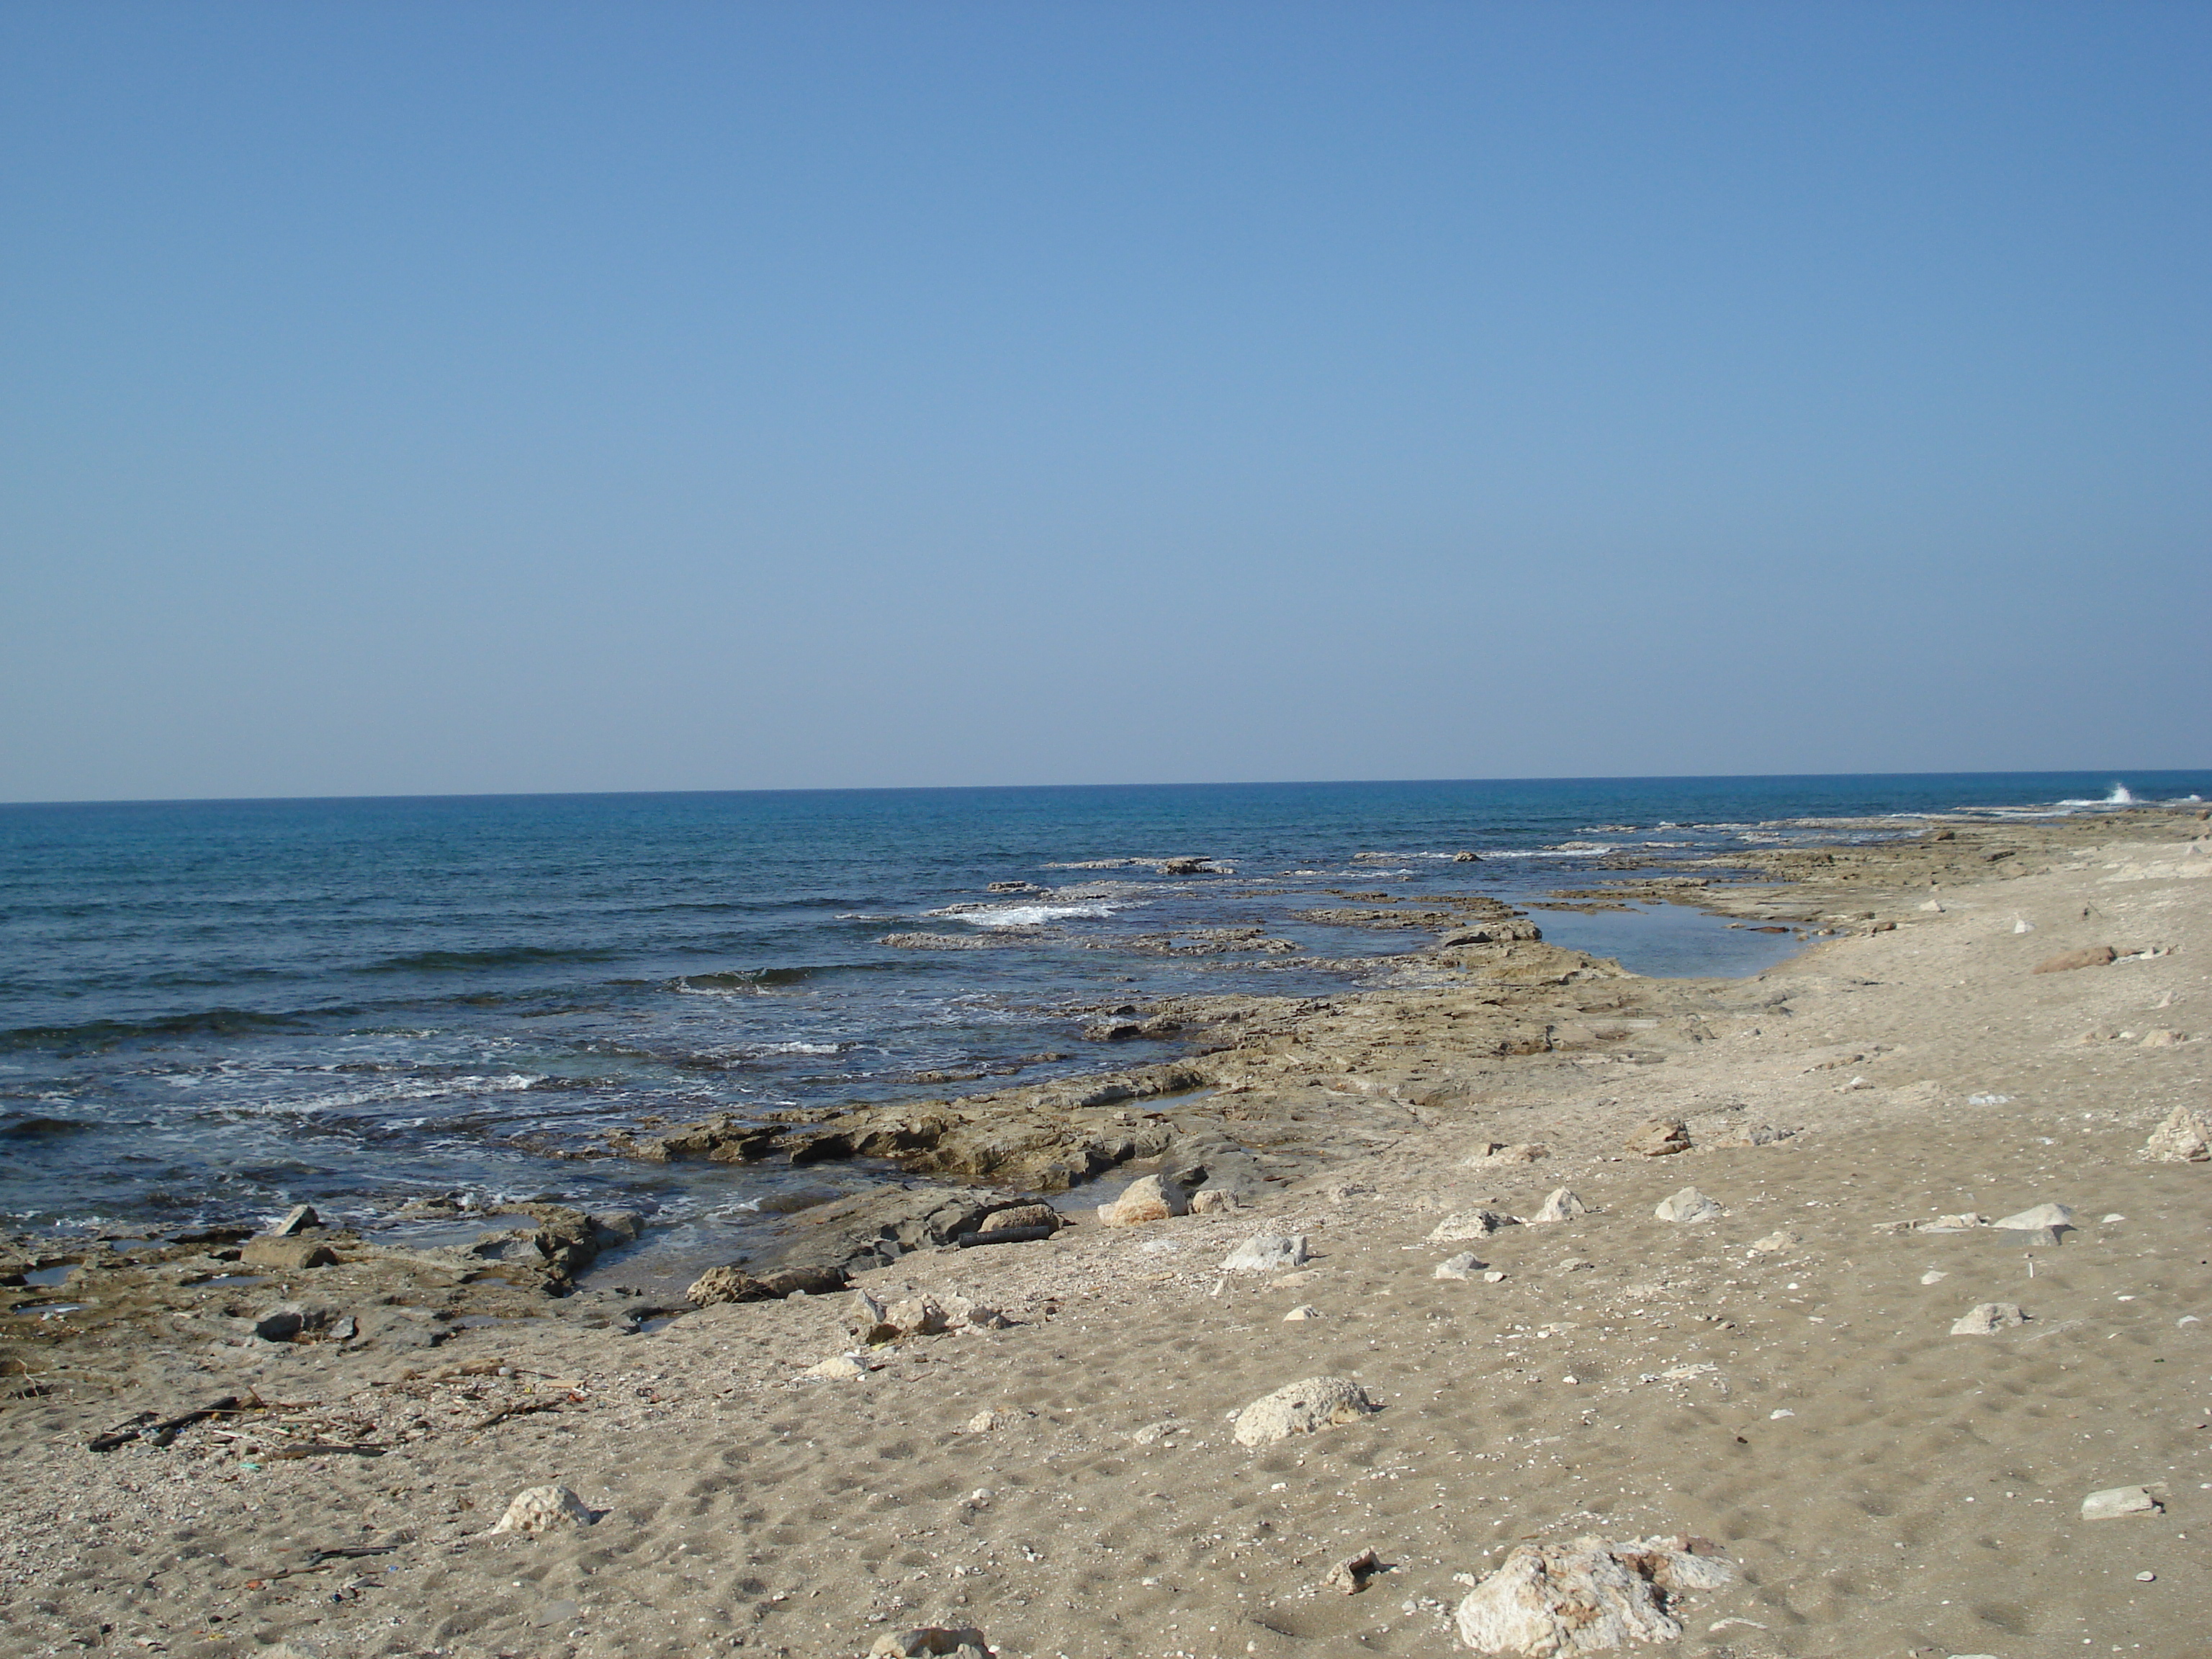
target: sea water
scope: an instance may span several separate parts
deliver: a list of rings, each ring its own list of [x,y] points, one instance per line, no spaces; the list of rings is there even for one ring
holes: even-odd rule
[[[1861,821],[1878,815],[2067,811],[2212,792],[2212,774],[1423,782],[244,801],[0,806],[0,1222],[67,1234],[156,1231],[266,1218],[305,1200],[331,1220],[385,1225],[410,1200],[451,1198],[483,1210],[520,1198],[638,1209],[708,1255],[805,1195],[893,1177],[884,1168],[652,1165],[604,1156],[607,1132],[708,1115],[939,1097],[1165,1057],[1173,1042],[1086,1041],[1100,1012],[1178,994],[1334,994],[1373,976],[1330,963],[1417,951],[1434,934],[1317,926],[1294,914],[1378,889],[1406,901],[1472,891],[1516,902],[1602,878],[1607,858],[1701,860],[1802,839],[1899,833]],[[1547,938],[1651,974],[1744,975],[1774,963],[1797,943],[1664,905],[1624,913],[1538,912]],[[1229,873],[1162,873],[1176,856],[1207,857]],[[933,935],[928,949],[882,941]]]

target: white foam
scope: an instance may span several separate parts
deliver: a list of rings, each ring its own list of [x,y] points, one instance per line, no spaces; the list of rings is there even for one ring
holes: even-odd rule
[[[1042,927],[1064,919],[1109,917],[1124,907],[1099,902],[1072,904],[1024,904],[999,906],[960,912],[960,919],[979,927],[998,929]]]

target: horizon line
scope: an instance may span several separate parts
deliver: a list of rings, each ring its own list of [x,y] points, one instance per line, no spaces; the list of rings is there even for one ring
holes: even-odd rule
[[[338,794],[82,798],[75,799],[0,800],[0,809],[121,805],[264,805],[357,802],[572,799],[744,795],[828,795],[1173,789],[1239,789],[1489,784],[1650,783],[1715,781],[1965,778],[2109,777],[2116,787],[2129,781],[2120,772],[2142,777],[2201,775],[2212,781],[2212,767],[2170,766],[1832,772],[1537,775],[1489,777],[1369,778],[1004,784],[890,785],[582,790],[517,790]]]

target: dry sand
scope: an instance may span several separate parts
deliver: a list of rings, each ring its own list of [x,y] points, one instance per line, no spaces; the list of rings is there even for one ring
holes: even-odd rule
[[[1364,1045],[1316,1104],[1370,1103],[1419,1073],[1426,1104],[1368,1136],[1370,1150],[1237,1210],[983,1249],[921,1251],[863,1279],[873,1291],[963,1291],[1013,1322],[877,1346],[853,1381],[804,1374],[849,1347],[847,1295],[712,1307],[636,1336],[555,1320],[500,1321],[415,1354],[149,1339],[128,1353],[52,1352],[0,1413],[0,1651],[463,1656],[842,1655],[914,1626],[979,1626],[1000,1656],[1450,1654],[1452,1607],[1519,1541],[1702,1534],[1740,1570],[1736,1583],[1685,1598],[1679,1652],[1709,1656],[2172,1655],[2204,1651],[2212,1450],[2212,1166],[2144,1162],[2144,1138],[2174,1105],[2209,1105],[2212,842],[2177,817],[2160,842],[2123,845],[2078,830],[1969,884],[1864,890],[1893,929],[1833,939],[1758,980],[1708,983],[1667,1030],[1526,1056],[1457,1057],[1430,1022],[1399,1031],[1385,991],[1352,1008]],[[1282,1384],[1328,1374],[1357,1380],[1381,1410],[1313,1436],[1248,1449],[1227,1419]],[[1887,1224],[1969,1211],[1996,1218],[2050,1200],[2073,1206],[2077,1228],[2044,1245],[1997,1230],[1899,1233]],[[488,1530],[518,1491],[565,1483],[600,1517],[538,1537]],[[1528,1217],[1565,1186],[1591,1212],[1461,1243],[1428,1240],[1445,1215],[1480,1207]],[[94,1453],[100,1429],[251,1392],[268,1407]],[[1306,1235],[1313,1260],[1290,1272],[1223,1274],[1221,1260],[1254,1233]],[[1689,1120],[1692,1151],[1644,1158],[1622,1144],[1655,1115]],[[2162,1511],[2086,1522],[2087,1493],[2148,1483]],[[2165,951],[2074,972],[2030,972],[2060,951],[2102,944]],[[1953,1321],[1984,1303],[2018,1303],[2028,1322],[1983,1336],[1951,1335]],[[1725,1209],[1698,1225],[1660,1221],[1654,1206],[1692,1184]],[[1357,1595],[1322,1587],[1334,1564],[1371,1547],[1384,1565]],[[1464,1168],[1469,1152],[1535,1141],[1539,1162]],[[1432,1278],[1440,1261],[1470,1249],[1501,1279]],[[1768,1145],[1721,1145],[1753,1124],[1796,1131]]]

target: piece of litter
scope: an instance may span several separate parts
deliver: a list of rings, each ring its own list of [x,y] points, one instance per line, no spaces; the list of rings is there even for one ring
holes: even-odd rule
[[[2156,1576],[2154,1572],[2145,1571],[2136,1575],[2136,1581],[2141,1583],[2151,1583],[2155,1581]]]
[[[1770,1413],[1770,1420],[1778,1420],[1784,1419],[1793,1418],[1796,1414],[1792,1410],[1786,1408],[1778,1408]]]

